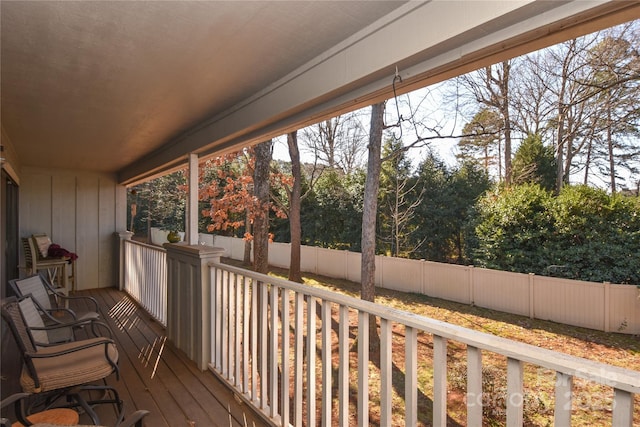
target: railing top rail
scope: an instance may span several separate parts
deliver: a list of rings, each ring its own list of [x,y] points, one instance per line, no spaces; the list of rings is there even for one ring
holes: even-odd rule
[[[149,248],[153,250],[161,251],[162,252],[166,252],[166,249],[163,247],[134,240],[124,240],[125,244],[131,244]]]
[[[221,263],[213,262],[211,266],[249,277],[273,285],[361,311],[398,323],[471,346],[569,375],[582,378],[633,393],[640,393],[640,372],[622,368],[542,348],[454,325],[434,319],[373,303],[349,296],[301,284]]]

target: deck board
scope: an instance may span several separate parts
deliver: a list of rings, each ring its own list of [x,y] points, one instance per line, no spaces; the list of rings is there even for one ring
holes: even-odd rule
[[[165,340],[165,329],[125,294],[114,289],[97,289],[75,293],[75,295],[90,295],[98,301],[101,319],[108,324],[113,332],[119,353],[120,380],[114,374],[107,379],[108,384],[114,386],[125,403],[125,413],[129,414],[137,409],[145,409],[151,412],[145,419],[145,426],[188,426],[260,426],[269,424],[248,406],[239,403],[234,396],[234,392],[209,371],[201,372],[194,362],[190,361],[183,352]],[[116,414],[112,405],[97,405],[95,409],[104,425],[115,425]],[[71,303],[71,308],[80,311],[85,311],[90,308],[82,300]],[[89,423],[88,415],[81,415],[81,422]],[[86,331],[80,331],[77,339],[82,339]],[[6,358],[6,350],[8,346],[3,351],[3,363]],[[15,377],[9,374],[8,379]]]
[[[200,426],[259,426],[268,424],[248,406],[238,403],[233,392],[212,373],[208,371],[203,372],[165,337],[165,329],[125,294],[113,288],[76,292],[75,295],[90,295],[98,301],[101,317],[112,329],[120,354],[120,379],[116,380],[115,375],[109,378],[108,383],[115,387],[124,401],[127,414],[139,409],[145,409],[151,412],[145,419],[145,426],[189,427]],[[114,418],[113,411],[104,404],[98,411],[103,423],[109,423]]]

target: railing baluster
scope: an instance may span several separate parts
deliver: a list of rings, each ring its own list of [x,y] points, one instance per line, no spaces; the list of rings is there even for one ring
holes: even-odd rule
[[[554,425],[559,426],[567,426],[571,425],[572,401],[572,391],[573,377],[569,375],[560,372],[556,372],[555,398],[554,421]]]
[[[212,301],[211,306],[214,310],[212,317],[213,322],[212,329],[214,335],[211,337],[212,355],[214,359],[214,366],[217,371],[220,371],[221,367],[221,347],[219,343],[219,338],[222,332],[221,317],[221,305],[220,301],[222,290],[224,284],[222,279],[223,271],[216,267],[212,275],[215,279],[211,293]]]
[[[434,397],[433,410],[434,426],[446,426],[447,414],[447,339],[436,335],[433,337],[434,355],[433,363],[434,377],[434,387],[433,391]]]
[[[229,375],[228,368],[228,337],[229,333],[228,328],[229,323],[228,300],[229,289],[232,276],[230,272],[225,271],[224,276],[224,285],[222,289],[221,304],[222,320],[221,324],[222,330],[221,339],[222,355],[221,364],[223,377],[228,379]]]
[[[270,358],[269,371],[270,386],[269,389],[270,415],[273,419],[278,413],[278,356],[278,311],[278,288],[272,285],[270,287],[270,324],[269,357]]]
[[[467,349],[467,427],[481,427],[483,419],[482,382],[482,354],[479,348],[468,346]]]
[[[358,313],[358,426],[365,427],[369,425],[369,390],[368,392],[369,376],[369,313],[360,310]]]
[[[307,426],[316,426],[316,340],[316,302],[314,296],[307,296],[307,303],[307,384]]]
[[[339,364],[338,368],[339,382],[338,400],[339,410],[339,426],[346,427],[349,425],[349,341],[349,311],[348,307],[344,305],[339,305],[339,312],[338,338],[339,342]],[[381,425],[385,425],[383,422]]]
[[[268,400],[268,326],[268,292],[267,283],[263,282],[259,282],[260,308],[260,323],[259,321],[260,335],[259,353],[260,361],[260,408],[264,410],[267,408]]]
[[[281,364],[282,368],[281,391],[282,410],[281,411],[281,424],[285,426],[289,426],[290,384],[290,320],[289,316],[290,306],[290,296],[288,289],[283,288],[281,291],[282,305],[281,303],[282,319],[282,325],[281,329],[282,333],[282,351]]]
[[[242,285],[241,287],[242,279],[242,275],[236,275],[235,294],[235,315],[233,327],[235,331],[235,340],[234,342],[235,348],[234,352],[235,356],[235,386],[241,389],[241,364],[242,350],[241,348],[242,336],[241,332],[242,324],[241,318],[243,310],[241,297]]]
[[[520,427],[523,423],[523,405],[524,401],[523,388],[523,365],[521,361],[510,357],[507,360],[507,416],[507,427]]]
[[[259,402],[258,389],[257,387],[259,370],[258,353],[258,304],[259,282],[252,278],[251,289],[251,398],[255,406],[258,406]]]
[[[294,356],[295,360],[294,383],[294,410],[295,426],[301,426],[303,417],[303,392],[304,370],[304,295],[299,292],[295,292],[295,352]]]
[[[249,278],[243,275],[243,301],[242,308],[243,315],[242,352],[243,357],[242,359],[243,381],[242,393],[249,393],[249,376],[250,371],[249,367],[250,341],[250,336],[249,332],[251,307],[250,291],[249,282]]]
[[[407,326],[405,329],[405,426],[416,426],[418,417],[417,414],[417,332],[415,328]]]
[[[381,383],[380,392],[380,425],[386,426],[391,425],[392,415],[392,333],[391,322],[387,319],[381,317],[381,334],[380,339],[381,343],[380,378]]]
[[[322,302],[322,311],[321,315],[322,321],[322,326],[321,330],[322,342],[321,360],[322,368],[322,425],[325,427],[331,426],[332,402],[331,394],[332,388],[332,353],[331,349],[332,345],[331,336],[332,326],[331,307],[331,303],[326,300]]]
[[[633,423],[633,394],[629,392],[615,388],[614,387],[613,414],[612,425],[616,427],[632,427]]]
[[[228,300],[227,307],[228,305],[228,323],[227,327],[228,333],[228,339],[227,346],[228,350],[227,361],[227,371],[228,377],[231,381],[231,383],[235,385],[236,381],[234,377],[235,344],[235,327],[236,323],[235,312],[235,292],[237,280],[237,274],[233,274],[229,279],[229,287],[227,296]]]

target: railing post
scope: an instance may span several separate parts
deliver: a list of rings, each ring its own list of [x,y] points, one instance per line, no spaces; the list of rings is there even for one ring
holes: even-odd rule
[[[168,285],[167,310],[167,336],[175,345],[186,353],[189,358],[195,361],[200,370],[204,370],[211,361],[211,336],[212,312],[211,301],[212,283],[210,283],[209,264],[213,262],[219,262],[221,255],[225,253],[223,248],[215,248],[203,245],[188,245],[184,243],[172,244],[168,243],[164,245],[167,251],[167,281]]]
[[[124,290],[125,268],[125,240],[131,240],[134,233],[130,231],[121,231],[116,233],[119,239],[119,277],[119,281],[118,286],[119,290]]]

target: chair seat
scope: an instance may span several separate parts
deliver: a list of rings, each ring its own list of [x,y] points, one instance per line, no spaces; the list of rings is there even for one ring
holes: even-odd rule
[[[54,357],[40,358],[33,358],[32,360],[40,382],[40,387],[36,388],[34,380],[29,374],[28,369],[23,368],[20,380],[23,391],[30,393],[37,393],[66,388],[79,384],[84,384],[103,379],[112,373],[114,368],[105,357],[105,345],[97,345],[75,352]],[[40,355],[52,354],[79,346],[77,342],[72,342],[50,347],[40,348],[36,354]],[[118,360],[118,353],[114,344],[107,344],[108,357],[116,364]],[[82,342],[87,344],[104,340],[101,337]]]

